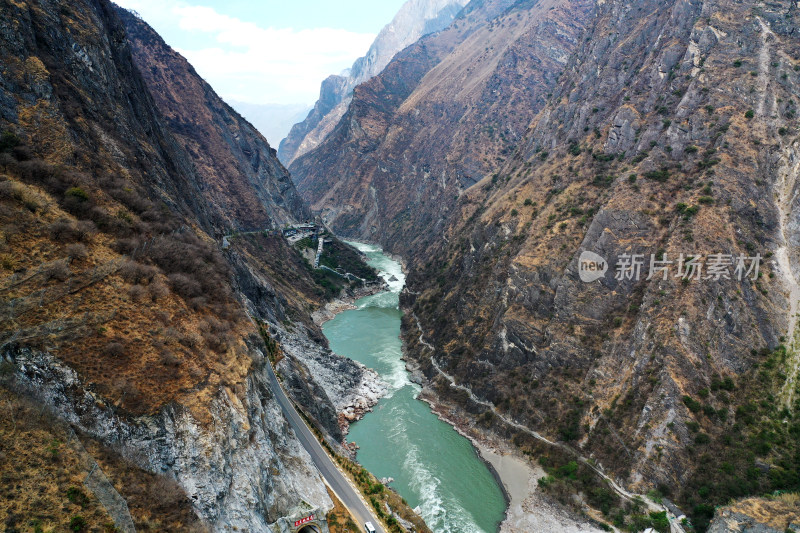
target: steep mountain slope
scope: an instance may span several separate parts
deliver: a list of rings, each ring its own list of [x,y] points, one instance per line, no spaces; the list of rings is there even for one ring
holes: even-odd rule
[[[425,35],[436,32],[448,26],[468,0],[408,0],[400,9],[392,21],[381,30],[365,56],[357,59],[347,73],[342,75],[332,75],[322,82],[319,99],[312,110],[304,120],[293,126],[286,138],[281,141],[277,156],[287,166],[298,157],[316,147],[333,129],[345,113],[351,100],[354,88],[381,72],[396,54]]]
[[[120,8],[118,12],[124,23],[134,59],[147,85],[151,88],[155,102],[180,145],[190,154],[200,180],[199,185],[205,198],[214,208],[214,227],[220,233],[229,233],[235,230],[255,230],[281,226],[285,223],[306,217],[307,213],[295,190],[290,178],[261,134],[217,96],[208,84],[203,81],[185,59],[169,47],[155,31],[133,14]]]
[[[377,240],[390,245],[397,251],[408,250],[415,240],[431,238],[439,233],[459,195],[509,156],[563,69],[593,8],[593,2],[552,0],[530,3],[497,0],[471,3],[450,27],[407,48],[378,76],[358,87],[348,112],[320,147],[293,162],[290,169],[300,191],[339,233]]]
[[[518,2],[489,15],[490,2],[472,2],[450,28],[405,50],[378,76],[357,88],[348,113],[324,143],[290,165],[300,190],[340,233],[377,240],[409,259],[404,334],[411,364],[429,379],[427,393],[458,406],[529,453],[545,457],[552,493],[573,504],[568,494],[580,491],[617,526],[634,527],[643,510],[612,485],[591,486],[592,470],[604,470],[630,488],[644,492],[657,488],[679,502],[702,531],[718,503],[772,490],[798,490],[796,313],[798,306],[798,102],[800,67],[799,12],[796,2],[672,1],[607,1],[594,4],[574,2]],[[591,283],[580,280],[579,269],[586,251],[596,253],[609,269]],[[615,276],[624,259],[642,261],[641,272]],[[755,255],[761,255],[760,275],[735,272],[741,257],[746,271]],[[648,280],[651,254],[672,269]],[[702,275],[687,276],[686,262],[703,262]],[[575,454],[592,460],[570,466]]]
[[[321,305],[341,288],[341,281],[311,271],[300,255],[275,231],[238,236],[229,232],[265,229],[308,218],[308,210],[301,201],[287,173],[264,138],[217,96],[184,59],[167,45],[145,22],[123,8],[117,10],[124,23],[135,61],[172,133],[184,146],[200,177],[203,197],[211,205],[215,233],[228,233],[230,246],[224,255],[232,266],[238,289],[251,315],[273,326],[272,333],[291,340],[281,365],[295,398],[337,443],[343,438],[340,416],[355,404],[364,406],[359,394],[366,393],[374,403],[374,391],[379,388],[375,374],[346,359],[334,355],[325,347],[326,341],[307,311]],[[316,367],[329,365],[341,369],[337,376],[309,371],[308,365]],[[290,319],[301,329],[291,336],[282,325]],[[354,251],[346,249],[342,252],[356,262],[361,261]],[[368,278],[371,271],[368,267],[361,275]],[[327,295],[318,282],[326,283]]]
[[[442,238],[414,256],[405,303],[413,310],[403,329],[413,362],[423,370],[441,396],[466,406],[487,424],[511,433],[516,443],[539,454],[549,453],[535,434],[565,442],[631,488],[642,491],[658,488],[680,502],[703,531],[716,505],[747,494],[800,489],[796,435],[800,428],[796,390],[797,230],[798,125],[797,104],[800,87],[800,45],[795,2],[669,2],[604,2],[548,101],[509,160],[463,195]],[[609,270],[591,282],[582,282],[578,271],[587,250],[600,256]],[[735,275],[738,262],[761,254],[760,275]],[[649,280],[651,256],[672,261],[668,275],[656,270]],[[641,253],[641,275],[618,268]],[[704,263],[701,275],[686,274],[690,257]],[[601,498],[592,503],[605,508],[609,520],[624,522]],[[466,399],[464,388],[482,403]]]
[[[114,6],[103,0],[85,0],[69,3],[0,1],[0,287],[0,381],[11,415],[2,418],[2,433],[20,439],[51,438],[54,478],[41,480],[41,491],[50,495],[31,508],[15,494],[0,503],[0,516],[9,528],[61,516],[73,507],[50,514],[47,504],[66,492],[81,502],[78,493],[54,484],[66,478],[79,485],[90,472],[109,477],[112,484],[86,482],[88,504],[100,500],[121,528],[125,519],[110,512],[107,498],[126,501],[137,528],[172,531],[208,526],[216,530],[262,530],[303,500],[330,510],[332,503],[318,472],[290,429],[268,385],[267,358],[281,359],[285,377],[301,382],[294,394],[335,440],[341,435],[338,420],[343,400],[328,393],[346,385],[355,390],[371,379],[364,369],[336,358],[318,342],[321,337],[308,312],[324,302],[325,292],[299,254],[274,232],[230,238],[231,246],[222,253],[217,237],[234,229],[262,229],[306,216],[290,180],[264,139],[226,105],[148,27],[128,16],[136,34],[130,43]],[[37,464],[22,446],[3,446],[2,464],[19,463],[14,479],[21,483]],[[316,381],[297,379],[320,360],[340,366],[342,375]],[[42,428],[33,420],[18,423],[18,415],[33,410],[70,426]],[[102,527],[103,513],[93,512],[90,526]],[[284,353],[277,339],[284,334],[291,340]],[[160,499],[149,492],[148,486],[161,487]],[[69,437],[69,450],[61,445],[64,433]]]

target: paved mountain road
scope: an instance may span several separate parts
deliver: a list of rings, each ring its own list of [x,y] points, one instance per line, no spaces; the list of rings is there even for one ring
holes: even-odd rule
[[[351,513],[362,531],[366,521],[371,522],[378,533],[386,533],[380,521],[373,516],[370,510],[361,498],[360,493],[351,485],[346,477],[341,473],[308,427],[287,396],[280,385],[269,363],[268,368],[271,388],[277,399],[288,421],[301,443],[309,454],[328,485]]]

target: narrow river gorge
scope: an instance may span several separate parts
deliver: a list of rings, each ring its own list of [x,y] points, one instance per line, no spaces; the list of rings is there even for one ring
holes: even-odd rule
[[[358,461],[379,478],[393,478],[391,485],[412,507],[417,507],[430,528],[436,532],[468,533],[495,532],[503,518],[506,504],[500,487],[469,441],[432,413],[428,405],[417,399],[421,387],[411,382],[401,357],[399,294],[403,287],[405,278],[399,263],[386,256],[378,246],[351,243],[367,255],[369,263],[388,281],[390,291],[363,298],[356,302],[357,309],[343,312],[324,325],[323,330],[335,352],[358,361],[376,370],[389,386],[389,392],[370,413],[350,428],[349,440],[359,445]]]

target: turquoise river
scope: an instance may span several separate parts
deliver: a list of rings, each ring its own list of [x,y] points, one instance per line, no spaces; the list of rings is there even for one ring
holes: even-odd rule
[[[363,298],[356,302],[357,309],[342,312],[322,327],[333,351],[356,360],[375,370],[389,386],[389,392],[377,405],[373,411],[351,427],[348,439],[360,446],[357,457],[359,462],[379,478],[390,477],[395,480],[390,484],[413,508],[417,508],[434,533],[494,533],[504,516],[505,502],[498,484],[469,441],[432,413],[428,405],[417,399],[420,387],[410,381],[401,357],[399,293],[403,287],[405,278],[400,265],[385,255],[378,246],[351,243],[367,255],[369,262],[389,284],[390,291]]]

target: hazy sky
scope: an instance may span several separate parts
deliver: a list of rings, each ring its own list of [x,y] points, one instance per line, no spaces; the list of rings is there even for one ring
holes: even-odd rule
[[[312,104],[317,99],[320,82],[326,77],[349,67],[355,59],[363,55],[380,29],[392,19],[405,0],[263,0],[259,1],[227,0],[114,0],[123,7],[135,10],[174,48],[182,54],[224,99],[253,103]]]

